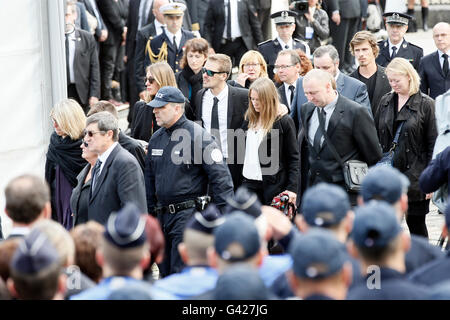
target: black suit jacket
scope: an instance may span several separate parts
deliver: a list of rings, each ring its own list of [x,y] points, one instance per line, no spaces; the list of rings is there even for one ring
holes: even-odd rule
[[[98,8],[108,29],[108,37],[104,44],[112,45],[116,45],[122,43],[122,36],[123,30],[126,25],[127,14],[125,5],[122,0],[97,0]]]
[[[137,140],[133,138],[128,136],[121,131],[119,131],[119,144],[126,150],[135,157],[139,164],[142,170],[142,172],[144,172],[145,164],[145,159],[146,155],[144,150],[142,146]]]
[[[135,54],[136,38],[138,30],[139,16],[139,12],[141,0],[130,0],[128,11],[127,24],[126,52],[127,59],[133,59]],[[153,2],[152,5],[149,9],[150,12],[148,13],[147,20],[143,24],[143,26],[153,23],[154,17],[152,13]]]
[[[138,31],[136,36],[135,59],[134,61],[135,65],[135,71],[136,85],[139,93],[146,89],[145,84],[145,75],[146,77],[144,64],[145,54],[145,47],[148,40],[153,38],[156,34],[155,24],[151,23]]]
[[[286,95],[284,83],[282,83],[277,89],[278,94],[280,103],[284,104],[285,105],[289,108],[289,106]]]
[[[390,86],[389,81],[385,73],[385,68],[377,64],[376,78],[376,82],[374,92],[372,98],[370,102],[371,103],[372,115],[375,115],[378,108],[379,103],[383,95],[391,91],[392,90]],[[359,75],[358,70],[355,70],[350,76],[358,80],[359,80]]]
[[[95,97],[100,98],[100,75],[99,62],[96,42],[93,36],[87,31],[76,29],[75,32],[75,52],[73,66],[74,76],[76,89],[82,103],[82,104],[87,105],[90,97]]]
[[[395,57],[400,57],[404,58],[410,62],[418,72],[419,66],[420,61],[423,56],[423,49],[415,45],[410,43],[405,40],[403,41],[397,50]],[[391,54],[389,50],[389,45],[388,40],[378,42],[379,49],[380,49],[378,57],[376,59],[377,64],[386,67],[391,60]]]
[[[97,18],[95,14],[95,10],[96,9],[98,13],[99,17],[97,20],[97,26],[95,30],[95,37],[98,39],[101,35],[101,31],[103,30],[107,30],[106,24],[105,23],[100,12],[96,3],[96,1],[93,1],[94,3],[95,9],[93,7],[90,1],[88,0],[79,0],[81,1],[85,4],[86,10],[93,16]]]
[[[238,0],[238,14],[239,26],[242,36],[242,38],[248,50],[257,50],[257,44],[264,41],[259,20],[255,15],[253,7],[246,1],[242,0]],[[224,30],[226,24],[225,19],[225,4],[224,0],[210,0],[208,10],[206,15],[204,37],[212,46],[217,53],[220,48]]]
[[[438,50],[422,58],[420,62],[419,69],[419,73],[421,80],[421,91],[429,96],[434,99],[438,96],[447,92],[450,88],[450,71],[445,78],[440,62]]]
[[[127,151],[118,144],[113,150],[106,161],[91,196],[89,201],[88,216],[88,220],[94,220],[104,225],[112,211],[116,211],[123,207],[128,202],[133,202],[143,213],[147,211],[144,177],[141,169],[136,159]]]
[[[227,129],[232,129],[234,130],[241,129],[244,119],[244,115],[248,107],[248,90],[243,88],[234,87],[227,84],[229,92],[228,93],[228,106]],[[199,90],[195,98],[195,108],[194,112],[196,121],[201,121],[202,126],[203,128],[202,111],[203,96],[207,89],[208,88],[204,88]],[[233,164],[229,164],[230,173],[231,173],[235,190],[236,190],[239,185],[240,177],[239,169],[237,168],[235,158]],[[227,137],[228,151],[228,158],[233,157],[234,159],[233,137]]]
[[[367,109],[355,102],[339,94],[335,109],[329,121],[327,129],[327,134],[344,163],[349,160],[354,159],[364,161],[370,166],[375,164],[382,157],[382,153],[374,122]],[[344,181],[342,169],[338,162],[333,155],[325,140],[318,155],[308,139],[308,134],[310,119],[313,114],[315,107],[312,103],[308,102],[301,107],[301,117],[302,127],[299,134],[299,138],[301,143],[302,183],[301,190],[308,186],[323,182],[332,183],[344,186]],[[307,182],[307,186],[303,185]]]

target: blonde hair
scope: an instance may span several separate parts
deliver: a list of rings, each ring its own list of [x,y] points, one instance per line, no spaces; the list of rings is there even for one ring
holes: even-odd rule
[[[81,138],[84,129],[86,125],[86,117],[84,112],[82,108],[76,100],[70,99],[63,99],[63,100],[55,104],[50,113],[50,115],[57,123],[61,130],[73,140]]]
[[[272,81],[268,78],[257,78],[251,85],[249,89],[249,107],[245,115],[245,119],[249,121],[249,127],[256,127],[258,123],[261,123],[265,135],[272,129],[273,125],[277,118],[279,113],[279,105],[280,105],[276,88]],[[260,112],[256,112],[250,97],[253,90],[258,94],[259,103],[261,107]]]
[[[160,88],[166,86],[170,86],[178,88],[173,70],[167,62],[158,62],[147,66],[146,73],[150,72],[153,77]],[[150,102],[153,98],[146,90],[146,95],[145,99],[146,103]]]
[[[385,71],[387,75],[388,71],[389,72],[402,75],[409,77],[409,94],[410,96],[419,92],[420,86],[420,77],[417,72],[411,64],[410,62],[403,58],[397,57],[392,60],[387,66]]]
[[[244,73],[243,69],[245,64],[255,62],[261,65],[260,73],[258,77],[268,77],[267,69],[267,65],[265,60],[263,56],[257,51],[253,50],[249,50],[242,56],[239,65],[239,73]]]

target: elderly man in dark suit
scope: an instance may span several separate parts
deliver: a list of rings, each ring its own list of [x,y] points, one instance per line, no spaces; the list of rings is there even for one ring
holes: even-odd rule
[[[446,22],[440,22],[433,27],[433,38],[438,49],[438,50],[422,58],[419,68],[419,73],[421,80],[421,91],[428,95],[434,99],[438,96],[447,92],[450,88],[450,40],[450,24]]]
[[[368,109],[369,115],[372,115],[371,107],[366,85],[360,81],[346,75],[339,71],[339,56],[337,50],[331,45],[318,47],[314,53],[313,57],[315,69],[321,69],[331,74],[335,81],[336,89],[339,94],[355,102]],[[293,118],[297,128],[298,128],[301,121],[301,106],[308,101],[303,88],[303,79],[301,76],[297,81],[296,89],[293,103],[292,103],[290,116]]]
[[[86,114],[88,110],[88,106],[95,104],[98,100],[100,96],[100,75],[99,62],[96,43],[95,39],[89,32],[75,28],[74,23],[77,15],[76,6],[72,4],[67,4],[65,19],[66,23],[66,67],[67,77],[68,97],[73,98],[82,105]]]
[[[243,54],[249,50],[257,50],[257,44],[264,40],[261,30],[261,26],[256,14],[254,7],[250,5],[248,1],[236,0],[210,0],[206,17],[203,36],[211,45],[216,53],[222,53],[231,57],[233,62],[233,66],[238,65]]]
[[[126,202],[132,202],[143,212],[147,211],[144,177],[136,158],[118,144],[119,132],[118,121],[110,112],[104,111],[90,116],[87,120],[84,140],[87,144],[88,151],[98,154],[98,159],[92,171],[92,178],[91,189],[88,208],[88,219],[97,221],[102,224],[106,222],[111,212],[117,211],[124,206]]]
[[[202,122],[202,126],[215,137],[221,147],[224,159],[227,161],[233,181],[235,190],[239,185],[241,172],[238,171],[236,155],[234,153],[234,146],[233,142],[234,136],[230,136],[228,131],[229,129],[236,130],[241,128],[244,120],[244,115],[248,107],[248,91],[247,89],[230,86],[226,81],[231,71],[231,59],[222,53],[209,56],[205,64],[203,75],[203,88],[197,94],[195,98],[195,118]]]
[[[355,57],[359,64],[358,69],[353,72],[350,76],[364,83],[367,87],[373,115],[375,114],[382,96],[391,91],[391,88],[385,72],[385,68],[377,64],[375,59],[378,56],[379,50],[375,36],[370,31],[361,31],[356,33],[350,43],[350,48],[351,52]]]
[[[333,183],[345,188],[343,169],[331,150],[330,145],[331,142],[344,163],[349,160],[360,160],[365,162],[370,166],[375,164],[381,158],[382,153],[373,119],[365,108],[335,91],[335,79],[328,73],[322,70],[311,70],[303,79],[303,88],[309,102],[303,105],[301,109],[301,129],[299,135],[299,140],[301,144],[301,161],[302,168],[301,191],[310,186],[322,182]],[[353,205],[356,205],[357,194],[349,192],[349,196]]]

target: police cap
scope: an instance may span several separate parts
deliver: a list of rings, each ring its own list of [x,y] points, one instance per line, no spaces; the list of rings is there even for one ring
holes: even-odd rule
[[[148,103],[147,105],[154,108],[159,108],[164,106],[168,104],[169,103],[183,103],[185,102],[185,98],[181,91],[177,88],[169,86],[165,86],[161,88],[160,88],[156,94],[153,100]]]
[[[188,221],[185,228],[199,231],[208,234],[212,234],[215,228],[224,223],[225,219],[221,214],[218,208],[212,203],[203,211],[201,212],[196,212]]]
[[[282,25],[293,24],[295,23],[295,19],[298,15],[296,12],[288,10],[282,10],[284,11],[280,11],[273,13],[270,17],[275,21],[273,22],[277,25]]]
[[[186,10],[186,5],[182,4],[184,3],[173,2],[171,3],[169,3],[160,7],[160,13],[162,13],[164,15],[168,15],[179,16],[183,15],[185,10]]]
[[[408,178],[397,169],[387,165],[382,165],[371,168],[368,173],[364,178],[362,182],[360,194],[365,202],[372,200],[383,200],[391,204],[396,203],[400,198],[402,194],[407,193],[409,185],[410,184]]]
[[[408,25],[409,20],[413,19],[412,18],[412,17],[408,15],[403,13],[393,12],[383,13],[383,17],[386,17],[386,23],[393,24],[404,25]]]

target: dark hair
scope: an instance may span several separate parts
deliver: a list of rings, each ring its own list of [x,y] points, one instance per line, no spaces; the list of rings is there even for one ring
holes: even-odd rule
[[[116,118],[110,113],[106,111],[102,111],[97,113],[96,113],[88,117],[86,121],[86,126],[87,126],[92,123],[97,123],[97,125],[100,131],[105,131],[106,133],[109,129],[113,131],[113,135],[112,139],[114,142],[118,141],[119,127],[118,123],[118,119]]]
[[[13,237],[0,242],[0,277],[6,282],[10,275],[10,265],[12,258],[22,239],[19,237]]]
[[[109,102],[104,100],[100,100],[92,106],[91,106],[89,111],[87,115],[88,117],[94,114],[102,111],[106,111],[110,113],[117,119],[119,118],[118,113],[116,108],[113,104]]]
[[[43,179],[33,175],[26,174],[15,178],[8,183],[5,190],[5,194],[6,204],[5,208],[10,218],[15,222],[29,224],[37,219],[44,208],[46,203],[50,201],[50,190],[48,184]]]
[[[195,39],[191,39],[186,42],[183,56],[180,62],[180,66],[183,70],[188,64],[187,60],[187,56],[188,52],[198,52],[201,54],[205,55],[205,59],[207,56],[208,58],[209,44],[205,39],[201,38],[193,38]]]

